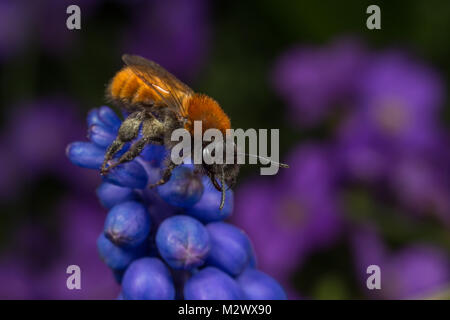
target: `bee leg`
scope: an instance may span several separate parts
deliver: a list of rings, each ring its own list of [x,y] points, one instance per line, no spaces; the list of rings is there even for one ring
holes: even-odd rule
[[[155,117],[150,117],[143,120],[142,125],[142,133],[143,137],[132,144],[129,150],[123,154],[117,162],[108,167],[108,171],[109,170],[125,162],[130,161],[139,156],[142,151],[146,145],[154,141],[157,141],[157,137],[161,134],[162,125]]]
[[[124,144],[136,138],[138,134],[140,126],[143,120],[144,114],[142,111],[138,111],[129,115],[123,122],[119,129],[117,137],[108,148],[106,152],[105,157],[103,163],[101,167],[101,173],[102,175],[106,174],[111,167],[106,167],[108,163],[114,156],[119,150],[121,150]]]
[[[153,184],[149,185],[149,188],[153,188],[160,185],[165,184],[171,177],[173,169],[177,167],[177,165],[171,161],[166,168],[163,173],[161,179],[157,182]]]
[[[225,195],[226,191],[225,182],[225,176],[223,167],[222,166],[221,185],[222,183],[221,190],[221,204],[220,202],[219,210],[222,210],[225,204]]]
[[[138,156],[139,156],[142,151],[146,145],[150,142],[147,138],[143,138],[141,139],[140,139],[134,143],[132,145],[129,150],[128,150],[120,157],[118,161],[109,166],[107,169],[110,170],[119,165],[125,162],[131,161],[132,160]]]
[[[213,173],[212,173],[208,171],[207,174],[211,181],[213,185],[218,191],[222,191],[222,189],[218,182],[217,181]]]

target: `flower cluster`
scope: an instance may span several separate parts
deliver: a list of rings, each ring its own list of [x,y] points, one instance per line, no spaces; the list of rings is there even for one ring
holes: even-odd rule
[[[417,223],[416,219],[438,222],[433,230],[444,237],[450,224],[450,199],[448,133],[439,116],[443,103],[443,85],[439,76],[432,68],[403,52],[391,50],[374,53],[357,41],[345,39],[324,47],[305,46],[293,48],[280,56],[271,75],[274,89],[286,103],[290,122],[309,139],[298,143],[285,158],[291,169],[279,173],[276,177],[258,177],[240,187],[236,197],[234,223],[247,231],[254,243],[260,269],[278,278],[293,299],[298,293],[292,288],[293,278],[300,282],[312,255],[321,253],[342,243],[352,247],[347,237],[364,231],[366,226],[388,225],[397,231],[386,240],[403,245],[401,250],[387,248],[383,258],[376,259],[375,251],[369,260],[361,258],[361,253],[367,256],[389,236],[380,233],[377,245],[363,247],[362,241],[352,253],[356,262],[355,271],[363,270],[366,278],[366,265],[377,264],[385,271],[383,297],[398,298],[424,296],[449,285],[450,273],[448,268],[450,257],[431,237],[411,243],[399,232],[401,227],[416,235],[420,234],[423,220]],[[270,243],[264,242],[268,232],[272,235]],[[382,233],[386,228],[379,227],[377,231]]]
[[[397,201],[415,213],[422,213],[430,211],[447,225],[450,223],[450,204],[446,196],[450,189],[447,172],[449,155],[445,147],[448,138],[445,128],[439,120],[439,114],[443,105],[443,85],[439,76],[432,68],[402,52],[393,50],[381,52],[370,52],[357,42],[346,40],[337,42],[326,48],[305,49],[294,49],[281,57],[275,69],[276,88],[296,116],[291,119],[308,119],[314,111],[314,124],[327,121],[334,114],[339,111],[339,118],[333,120],[335,136],[331,139],[335,162],[340,175],[348,181],[380,183],[393,193]],[[302,66],[309,66],[309,71]],[[322,85],[315,85],[318,80]]]
[[[285,299],[286,295],[281,287],[273,278],[256,269],[256,260],[250,240],[242,230],[224,221],[233,212],[233,192],[228,189],[224,208],[219,210],[221,195],[204,176],[195,173],[192,164],[186,163],[176,168],[168,182],[154,189],[146,187],[159,180],[164,158],[168,155],[163,146],[148,145],[140,156],[111,170],[97,190],[97,195],[102,205],[109,210],[102,233],[98,237],[97,243],[99,254],[108,267],[112,269],[122,289],[119,299]],[[77,166],[98,170],[103,160],[106,149],[114,139],[121,124],[120,118],[107,106],[90,111],[87,121],[89,127],[88,136],[91,142],[74,142],[67,147],[67,156]],[[128,149],[129,145],[124,147],[118,156]]]
[[[350,240],[355,262],[355,268],[361,282],[365,282],[367,278],[367,266],[373,264],[381,266],[384,279],[382,279],[383,291],[376,290],[372,290],[367,294],[372,298],[397,299],[420,299],[425,297],[434,298],[438,298],[448,290],[448,285],[450,281],[450,260],[446,252],[441,250],[437,247],[430,244],[420,243],[409,244],[394,253],[389,250],[376,231],[373,227],[366,226],[358,228],[353,232]]]

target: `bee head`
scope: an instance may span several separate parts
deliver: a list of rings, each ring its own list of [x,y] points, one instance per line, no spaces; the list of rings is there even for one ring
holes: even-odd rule
[[[223,157],[221,163],[217,162],[207,163],[205,160],[203,166],[204,168],[217,190],[221,191],[223,182],[228,188],[232,188],[236,183],[237,178],[239,170],[239,166],[237,163],[237,157],[235,152],[233,153],[232,158],[235,161],[227,161],[227,156],[226,151],[223,146],[219,146],[214,144],[207,145],[203,149],[203,155],[204,159],[207,158],[212,157],[218,152],[223,152]]]
[[[239,170],[239,164],[213,164],[211,165],[207,165],[206,168],[207,173],[212,183],[218,191],[222,191],[222,184],[225,183],[225,189],[233,188],[236,183]]]

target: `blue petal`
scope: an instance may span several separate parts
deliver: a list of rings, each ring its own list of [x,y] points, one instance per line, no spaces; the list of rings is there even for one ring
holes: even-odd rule
[[[97,125],[101,125],[103,124],[98,115],[98,109],[96,108],[91,110],[90,110],[87,116],[87,122],[88,126]]]
[[[146,258],[148,257],[136,260],[129,266],[124,275],[122,281],[122,290],[124,298],[128,300],[173,300],[175,297],[175,289],[172,277],[167,267],[158,258]]]
[[[245,292],[246,299],[253,300],[286,300],[287,298],[286,293],[278,282],[266,274],[260,271],[253,269],[247,269],[236,279],[241,288]]]
[[[222,210],[219,209],[221,200],[221,192],[214,188],[208,177],[203,177],[202,181],[205,189],[202,196],[198,202],[192,207],[186,210],[186,214],[192,216],[205,223],[213,222],[217,221],[221,221],[227,218],[232,214],[233,210],[234,197],[231,189],[227,190],[225,194],[225,204]]]
[[[251,259],[251,244],[249,239],[243,231],[236,227],[230,224],[221,222],[217,222],[206,225],[211,239],[211,250],[207,260],[207,264],[218,268],[233,276],[240,274],[249,264]]]
[[[104,231],[106,237],[114,244],[121,247],[132,248],[141,245],[147,238],[149,234],[151,225],[150,216],[146,208],[141,203],[133,201],[128,201],[114,206],[109,212],[105,220]]]
[[[141,164],[136,161],[130,161],[122,164],[114,168],[104,177],[104,181],[117,185],[124,187],[134,188],[139,189],[143,189],[146,187],[148,178],[146,171]]]
[[[67,146],[66,150],[66,154],[72,163],[80,167],[92,169],[98,169],[101,167],[104,157],[105,150],[89,142],[73,142]]]
[[[156,236],[156,244],[160,253],[162,258],[174,269],[182,269],[189,270],[203,265],[210,250],[210,240],[208,232],[202,223],[191,217],[182,215],[177,215],[168,218],[162,222],[158,229]]]
[[[150,144],[151,145],[147,145],[141,153],[141,157],[145,160],[152,163],[152,165],[159,166],[161,165],[162,161],[166,158],[167,152],[166,148],[162,145],[158,145]]]
[[[104,125],[110,128],[115,132],[117,132],[122,122],[121,120],[114,111],[110,108],[106,106],[103,106],[99,108],[98,115],[100,119]]]
[[[116,136],[116,135],[111,129],[106,127],[103,125],[94,124],[89,127],[88,132],[88,138],[94,143],[100,147],[104,148],[106,149],[114,140]]]
[[[193,275],[186,283],[184,287],[184,296],[185,300],[239,300],[244,299],[245,296],[242,290],[235,280],[225,273],[218,269],[212,267],[208,267]]]
[[[185,165],[180,165],[172,171],[172,175],[169,181],[162,185],[157,187],[157,191],[161,198],[170,204],[177,207],[186,208],[192,207],[195,203],[199,201],[203,193],[203,185],[199,176],[193,172],[192,168]]]
[[[134,260],[145,255],[146,253],[146,246],[144,245],[134,248],[127,248],[125,249],[117,246],[104,236],[104,232],[97,238],[97,247],[101,258],[109,268],[118,271],[123,270]]]
[[[135,193],[133,189],[119,186],[105,182],[104,182],[97,188],[96,193],[102,205],[107,208],[111,208],[116,205],[120,203],[132,200],[136,200],[138,197],[136,193]]]

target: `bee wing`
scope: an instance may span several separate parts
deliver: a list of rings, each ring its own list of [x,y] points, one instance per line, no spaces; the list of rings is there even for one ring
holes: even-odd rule
[[[183,105],[184,98],[193,94],[193,90],[170,73],[158,64],[139,56],[126,54],[121,57],[122,59],[127,66],[151,89],[154,90],[164,103],[178,115],[182,117],[186,118],[187,112]]]

